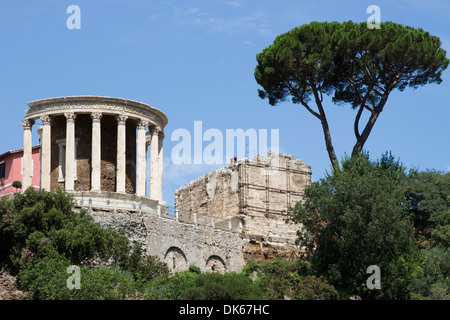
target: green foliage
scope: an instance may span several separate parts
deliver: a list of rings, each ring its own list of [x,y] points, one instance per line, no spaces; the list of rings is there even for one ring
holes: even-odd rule
[[[318,275],[322,275],[338,290],[341,297],[347,297],[355,295],[365,298],[406,299],[414,276],[417,272],[419,262],[417,257],[412,225],[408,209],[405,203],[405,187],[407,180],[407,174],[404,167],[391,156],[385,155],[377,162],[370,162],[366,154],[342,161],[342,168],[335,169],[332,174],[327,174],[326,178],[314,183],[305,190],[305,202],[295,205],[292,217],[295,222],[302,223],[304,228],[298,233],[300,241],[308,248],[312,268]],[[378,265],[382,271],[382,290],[367,290],[366,283],[368,276],[366,270],[369,265]]]
[[[279,259],[275,259],[271,261],[257,263],[254,261],[248,261],[246,266],[244,269],[244,274],[257,276],[255,282],[263,289],[268,299],[273,300],[283,300],[287,294],[289,290],[291,282],[291,274],[299,269],[305,270],[306,267],[298,261],[290,261]]]
[[[243,274],[233,273],[219,274],[221,273],[200,273],[194,278],[193,285],[187,288],[186,287],[181,299],[194,300],[255,300],[263,298],[263,293],[260,287],[254,284],[252,280]]]
[[[32,293],[32,298],[36,300],[47,300],[70,299],[71,292],[67,287],[67,282],[68,275],[66,271],[70,264],[70,261],[61,256],[55,258],[45,257],[35,260],[35,263],[31,264],[31,263],[18,274],[18,278],[21,289]]]
[[[339,299],[339,295],[332,285],[329,284],[325,278],[311,275],[312,271],[309,263],[301,260],[290,261],[279,259],[275,259],[270,261],[257,263],[254,261],[249,261],[243,270],[243,274],[255,277],[255,282],[264,292],[266,297],[271,300],[295,299],[298,300],[332,300]]]
[[[291,287],[291,298],[297,300],[339,300],[339,295],[333,286],[328,283],[326,279],[322,277],[310,276],[301,276],[296,273],[292,274]]]
[[[137,298],[133,276],[128,272],[124,271],[119,268],[96,268],[80,267],[80,289],[70,289],[67,285],[67,280],[70,275],[66,272],[71,262],[61,256],[54,258],[44,257],[37,260],[19,273],[18,277],[22,289],[27,290],[33,294],[32,298],[36,300],[119,300]]]
[[[194,266],[188,270],[179,272],[171,276],[167,274],[157,277],[147,284],[143,290],[145,299],[156,300],[251,300],[262,299],[265,297],[260,287],[252,281],[250,277],[240,273],[227,273],[223,274],[217,273],[204,273]]]
[[[450,172],[444,173],[429,170],[421,172],[413,170],[410,175],[409,184],[406,193],[409,202],[410,210],[413,216],[416,239],[421,247],[427,248],[439,245],[446,247],[450,247]]]
[[[23,188],[22,187],[22,183],[19,181],[13,181],[12,186],[13,187],[17,189]]]
[[[155,278],[155,279],[147,284],[144,289],[144,295],[145,299],[150,300],[178,300],[182,299],[185,290],[193,286],[194,281],[198,273],[189,271],[181,271],[172,276],[167,275],[169,274],[164,274]]]
[[[16,194],[13,199],[1,198],[0,203],[0,238],[2,242],[0,249],[0,265],[8,267],[14,273],[20,271],[28,262],[45,256],[54,257],[62,254],[74,264],[88,264],[96,259],[106,260],[111,259],[116,263],[123,264],[128,258],[129,247],[128,240],[124,234],[111,230],[103,229],[99,224],[94,222],[92,217],[82,210],[79,214],[72,210],[73,200],[66,194],[60,191],[54,193],[45,191],[36,192],[31,187],[22,194]]]
[[[123,266],[126,270],[132,274],[134,278],[137,282],[146,283],[152,280],[161,275],[169,274],[169,269],[167,265],[159,260],[158,258],[153,256],[149,256],[143,257],[142,250],[142,245],[138,243],[135,243],[127,261]]]
[[[298,237],[307,250],[307,256],[301,260],[289,261],[279,259],[258,263],[250,260],[240,273],[203,273],[198,267],[191,265],[188,270],[171,275],[167,266],[155,257],[143,256],[141,244],[135,243],[132,247],[124,234],[101,228],[84,210],[78,213],[72,210],[72,199],[63,192],[50,193],[45,191],[37,192],[30,189],[12,199],[0,198],[0,265],[17,274],[21,289],[29,291],[33,299],[95,300],[102,299],[167,299],[171,300],[190,299],[251,300],[262,299],[333,300],[357,295],[363,298],[445,300],[450,299],[450,266],[449,229],[450,175],[434,171],[418,172],[414,170],[407,173],[405,168],[390,155],[384,155],[377,162],[371,162],[366,154],[343,161],[341,166],[305,190],[305,203],[295,205],[291,219],[303,225]],[[368,290],[366,267],[375,264],[381,268],[381,290]],[[79,266],[81,273],[80,289],[69,289],[66,284],[70,274],[66,269],[71,265]]]
[[[141,245],[135,243],[132,250],[128,239],[123,233],[102,228],[86,211],[76,212],[72,210],[73,204],[71,197],[61,191],[54,193],[43,191],[37,192],[30,188],[22,194],[16,194],[13,199],[0,198],[0,265],[17,274],[23,289],[30,291],[34,299],[129,299],[143,296],[142,288],[154,279],[169,274],[168,266],[155,257],[142,255]],[[66,272],[69,265],[79,266],[81,270],[81,290],[68,290],[66,280],[70,275]],[[98,265],[108,265],[108,267],[98,267]]]
[[[260,98],[267,98],[271,106],[291,98],[293,103],[300,104],[321,121],[326,145],[332,165],[336,165],[337,160],[334,150],[323,103],[323,95],[329,95],[336,104],[349,103],[353,109],[357,109],[353,126],[356,142],[352,151],[352,157],[360,153],[378,117],[382,111],[392,91],[396,90],[403,91],[407,86],[414,89],[429,83],[440,83],[442,73],[448,66],[449,62],[438,38],[419,28],[414,28],[391,22],[382,22],[380,30],[369,30],[365,23],[356,23],[348,21],[343,23],[333,22],[313,22],[295,28],[277,37],[271,45],[257,54],[257,65],[254,72],[255,79],[264,90],[258,90]],[[363,111],[369,112],[368,120],[361,131],[359,125]]]
[[[201,272],[200,268],[194,265],[190,265],[188,270],[193,273],[197,273],[197,274],[201,273]]]
[[[410,175],[406,195],[414,224],[416,243],[421,250],[422,271],[415,281],[412,296],[415,299],[430,299],[435,300],[446,299],[450,299],[450,210],[450,172],[443,173],[432,170],[420,172],[413,170]]]
[[[413,296],[415,299],[450,300],[450,248],[445,248],[440,245],[437,246],[430,249],[423,250],[423,266],[422,271],[415,281],[413,291]]]

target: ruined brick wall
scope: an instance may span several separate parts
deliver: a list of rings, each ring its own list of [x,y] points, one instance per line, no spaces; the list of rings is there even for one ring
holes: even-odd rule
[[[311,170],[309,166],[292,156],[280,153],[270,153],[266,155],[258,155],[251,159],[243,160],[194,180],[185,186],[175,191],[175,205],[178,210],[192,212],[205,213],[218,218],[240,215],[244,215],[244,232],[250,234],[292,239],[296,239],[296,232],[299,227],[284,223],[288,213],[288,209],[303,199],[304,188],[311,183]]]
[[[242,250],[244,242],[239,233],[231,232],[227,230],[215,228],[210,225],[195,225],[181,222],[174,219],[157,217],[157,215],[147,215],[146,219],[148,248],[147,254],[156,256],[166,263],[173,272],[185,270],[191,265],[195,265],[204,271],[216,271],[220,272],[229,271],[240,271],[245,264]]]
[[[258,155],[254,158],[239,165],[240,167],[240,212],[246,216],[245,221],[245,232],[251,234],[257,234],[274,238],[295,239],[299,226],[288,224],[285,221],[288,216],[288,212],[297,202],[302,201],[305,187],[311,183],[311,171],[309,166],[292,156],[278,153],[265,156]]]
[[[147,233],[146,218],[147,214],[138,212],[136,211],[132,212],[124,210],[120,211],[106,210],[93,210],[91,209],[87,211],[94,219],[94,221],[99,223],[103,228],[118,231],[124,231],[125,235],[129,238],[131,243],[136,242],[140,243],[142,245],[143,253],[147,255]]]
[[[214,217],[221,218],[237,215],[239,212],[238,202],[239,202],[238,184],[239,180],[238,166],[230,166],[225,168],[209,173],[202,177],[192,181],[187,185],[175,191],[175,207],[182,212],[192,212],[209,214]]]
[[[302,252],[295,244],[293,239],[284,239],[241,233],[238,228],[229,229],[225,227],[214,226],[210,223],[193,223],[193,221],[181,221],[167,216],[136,211],[95,209],[88,211],[103,228],[123,231],[132,242],[141,242],[144,254],[158,257],[161,261],[165,262],[173,273],[188,269],[191,264],[197,266],[203,271],[230,272],[240,272],[248,260],[267,261],[275,258],[292,259],[298,258]]]

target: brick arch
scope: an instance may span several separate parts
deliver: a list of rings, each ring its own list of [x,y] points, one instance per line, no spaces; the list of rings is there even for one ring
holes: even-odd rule
[[[164,261],[168,266],[171,271],[175,273],[176,272],[180,271],[185,270],[188,268],[188,261],[185,254],[181,248],[175,246],[171,246],[166,252],[164,255]]]
[[[225,261],[219,256],[217,255],[211,255],[206,261],[205,266],[206,270],[210,271],[223,273],[227,270]]]

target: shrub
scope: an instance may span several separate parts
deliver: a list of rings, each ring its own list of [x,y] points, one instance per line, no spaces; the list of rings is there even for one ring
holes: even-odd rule
[[[293,274],[310,274],[310,268],[309,263],[299,260],[288,261],[278,258],[270,261],[257,263],[254,261],[248,261],[243,270],[244,274],[255,277],[255,283],[261,288],[268,299],[273,300],[282,300],[286,298],[293,298],[289,296],[292,294],[293,277],[292,279]]]
[[[234,272],[225,274],[215,273],[205,273],[197,274],[191,287],[187,287],[182,295],[182,299],[193,300],[252,300],[263,299],[263,292],[259,286],[255,285],[251,279],[243,274],[233,273]]]
[[[309,276],[299,276],[296,272],[292,276],[292,283],[291,298],[298,300],[335,300],[339,299],[339,295],[335,288],[326,281],[323,277]]]
[[[96,268],[80,267],[80,288],[69,289],[67,283],[71,273],[66,271],[70,265],[70,261],[61,256],[54,258],[45,257],[28,264],[26,268],[19,273],[18,278],[21,289],[29,291],[33,299],[38,300],[119,300],[139,297],[133,277],[129,272],[116,267],[110,269],[106,268]]]
[[[115,262],[123,265],[128,260],[129,248],[128,238],[122,233],[104,229],[99,224],[94,222],[92,217],[83,210],[79,213],[72,210],[73,204],[72,198],[60,190],[56,193],[43,191],[37,192],[30,188],[22,194],[18,194],[12,199],[0,198],[0,266],[6,266],[13,274],[17,273],[26,266],[26,262],[47,256],[53,257],[57,254],[63,255],[74,264],[89,263],[97,259],[106,261],[111,259]],[[24,252],[26,252],[27,261],[24,260]]]

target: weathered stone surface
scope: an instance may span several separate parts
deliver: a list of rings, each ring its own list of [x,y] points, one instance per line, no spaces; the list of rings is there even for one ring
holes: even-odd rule
[[[143,249],[143,253],[146,253],[147,245],[147,237],[146,214],[142,213],[119,210],[114,211],[98,210],[89,210],[90,215],[94,218],[94,221],[99,223],[104,228],[118,231],[123,230],[132,243],[135,241],[141,244]]]
[[[288,210],[303,199],[304,188],[311,183],[311,170],[309,166],[292,156],[280,153],[270,153],[266,155],[258,155],[254,158],[241,160],[226,167],[207,174],[190,182],[185,186],[175,191],[175,205],[181,216],[190,216],[193,212],[201,214],[203,218],[208,217],[221,219],[239,216],[243,223],[243,229],[239,237],[242,241],[242,252],[244,260],[253,259],[260,261],[268,260],[277,257],[289,258],[301,253],[299,247],[295,245],[296,233],[300,226],[286,223],[285,221],[288,217]]]
[[[273,235],[285,238],[295,238],[298,226],[289,225],[285,223],[289,208],[294,206],[297,202],[302,201],[304,189],[311,181],[311,170],[309,166],[292,156],[280,153],[270,153],[264,156],[258,155],[252,159],[242,160],[234,164],[207,174],[190,182],[185,186],[175,191],[175,206],[181,212],[194,212],[207,214],[213,217],[222,218],[239,215],[244,215],[245,232],[252,234]]]
[[[3,269],[1,270],[0,271],[0,300],[19,300],[24,299],[28,297],[28,293],[20,290],[18,288],[16,277],[13,276]]]
[[[147,231],[148,254],[157,256],[163,261],[167,263],[170,269],[175,272],[185,269],[191,265],[195,265],[204,271],[236,271],[241,269],[245,263],[242,252],[243,242],[238,233],[231,232],[227,230],[215,228],[210,225],[195,225],[180,222],[174,219],[160,217],[153,215],[147,215],[146,219]]]

